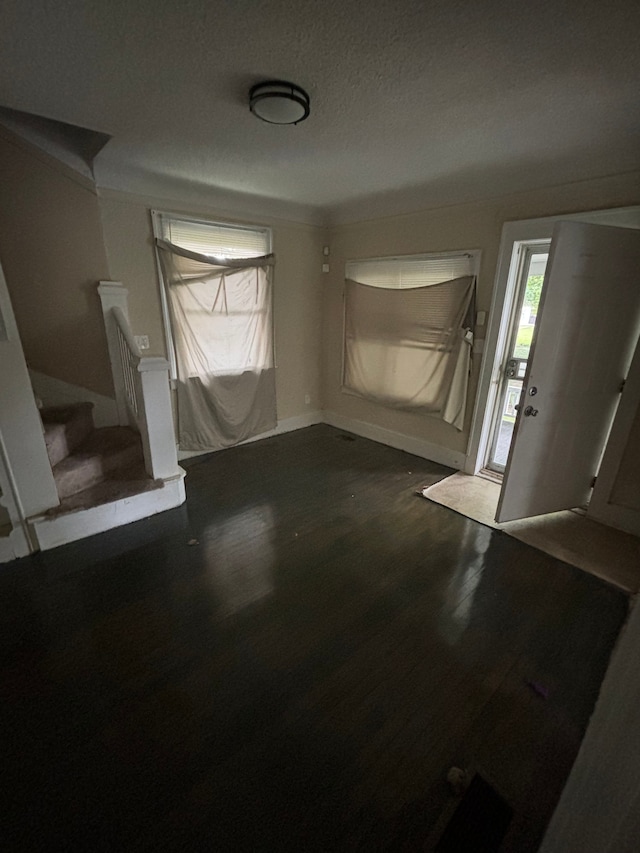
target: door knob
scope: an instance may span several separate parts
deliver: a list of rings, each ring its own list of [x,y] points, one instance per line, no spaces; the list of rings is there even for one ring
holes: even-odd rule
[[[525,408],[524,413],[525,416],[533,416],[533,417],[537,416],[538,412],[538,410],[529,405]]]

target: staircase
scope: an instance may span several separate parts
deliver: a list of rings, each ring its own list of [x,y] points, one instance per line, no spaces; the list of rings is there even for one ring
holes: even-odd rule
[[[60,503],[38,517],[30,519],[39,547],[43,550],[137,520],[179,505],[184,499],[183,472],[175,477],[154,479],[146,473],[142,440],[140,434],[129,426],[109,426],[96,429],[93,422],[92,403],[83,402],[75,404],[41,409],[45,443]]]
[[[121,498],[162,487],[162,482],[151,479],[145,472],[142,445],[139,434],[129,427],[117,426],[94,429],[91,403],[81,403],[74,405],[41,410],[46,446],[61,504],[47,512],[49,517],[100,505]]]
[[[115,394],[112,425],[95,429],[92,403],[82,401],[83,389],[68,385],[61,398],[74,401],[38,411],[0,267],[0,296],[5,320],[12,320],[5,341],[0,337],[2,364],[0,375],[0,563],[100,533],[179,506],[185,501],[184,470],[178,465],[167,359],[142,356],[128,322],[127,289],[117,282],[100,282],[98,289],[104,319]],[[61,399],[50,394],[51,404]]]

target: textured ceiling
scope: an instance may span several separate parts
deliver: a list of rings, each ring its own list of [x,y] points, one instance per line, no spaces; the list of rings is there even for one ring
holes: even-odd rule
[[[99,185],[140,190],[161,180],[172,186],[183,180],[204,193],[211,186],[228,195],[249,194],[305,207],[338,221],[474,199],[551,184],[629,171],[640,167],[640,49],[640,3],[629,0],[556,0],[521,2],[510,0],[453,0],[429,2],[410,0],[235,0],[226,3],[203,0],[4,0],[0,36],[0,101],[2,105],[104,133],[113,137],[94,161]],[[261,124],[247,109],[247,91],[255,81],[272,78],[291,79],[311,93],[311,117],[296,128]]]

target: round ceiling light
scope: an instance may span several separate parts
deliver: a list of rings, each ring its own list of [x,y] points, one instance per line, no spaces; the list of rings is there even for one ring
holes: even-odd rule
[[[252,113],[265,122],[282,125],[291,124],[297,124],[307,118],[310,113],[310,100],[308,95],[300,86],[284,81],[269,81],[254,85],[249,92],[250,109]]]

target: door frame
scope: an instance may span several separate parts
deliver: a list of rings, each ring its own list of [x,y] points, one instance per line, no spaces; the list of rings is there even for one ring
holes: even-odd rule
[[[627,375],[623,392],[603,456],[587,513],[587,517],[640,537],[640,511],[610,501],[618,472],[628,445],[629,436],[637,413],[640,396],[640,339]]]
[[[491,413],[495,405],[500,367],[500,357],[507,332],[517,276],[519,254],[523,245],[547,242],[551,240],[555,224],[560,221],[570,220],[602,225],[607,225],[640,229],[640,206],[625,207],[560,215],[541,218],[505,222],[503,226],[486,337],[483,346],[483,355],[464,468],[466,474],[476,474],[482,467],[489,448]]]
[[[503,474],[487,465],[490,456],[493,452],[496,439],[496,421],[501,418],[504,401],[501,389],[505,382],[505,362],[514,334],[514,327],[518,324],[517,313],[520,286],[524,289],[523,276],[528,255],[545,249],[548,255],[550,248],[550,240],[537,240],[519,240],[514,242],[512,260],[510,266],[506,292],[500,319],[500,327],[494,362],[493,381],[490,388],[483,428],[486,432],[481,445],[484,449],[480,458],[480,468],[484,468],[499,476]],[[519,379],[523,385],[524,376]]]

